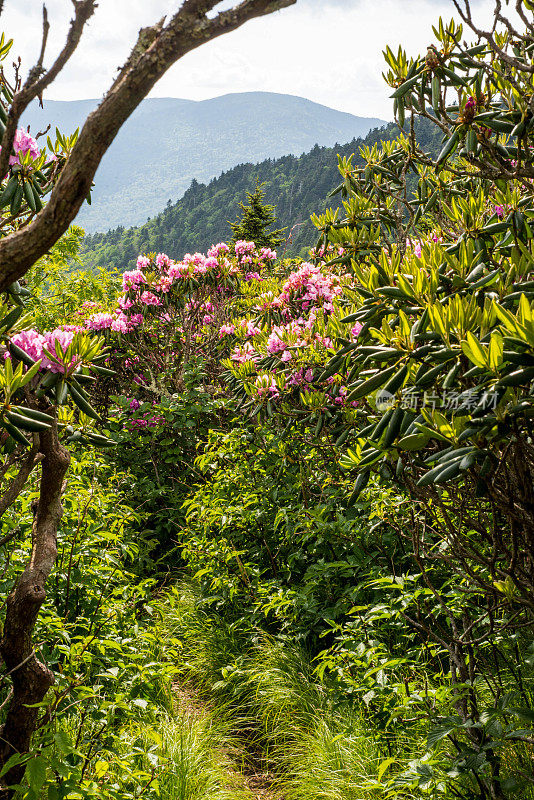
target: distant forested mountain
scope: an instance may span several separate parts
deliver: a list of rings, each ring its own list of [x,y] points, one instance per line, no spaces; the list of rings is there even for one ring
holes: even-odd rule
[[[106,231],[118,225],[138,225],[165,208],[168,199],[180,198],[194,179],[205,182],[242,162],[257,162],[291,153],[299,155],[316,145],[329,146],[365,135],[377,125],[386,123],[378,119],[354,116],[296,96],[265,92],[229,94],[200,102],[173,98],[150,98],[142,102],[122,128],[106,154],[96,174],[91,206],[84,204],[76,221],[89,232]],[[23,116],[24,126],[30,124],[33,132],[44,130],[49,123],[66,133],[73,133],[97,104],[97,100],[67,101],[45,101],[43,109],[35,101]]]
[[[277,159],[268,159],[257,164],[240,164],[207,184],[202,184],[194,180],[182,198],[140,227],[125,228],[120,226],[106,233],[96,233],[85,238],[84,257],[87,265],[121,268],[131,268],[140,252],[164,252],[174,258],[179,258],[187,252],[205,251],[211,244],[226,240],[231,236],[230,223],[240,215],[239,202],[246,199],[246,190],[253,190],[256,182],[265,183],[265,202],[275,204],[278,226],[286,226],[290,238],[285,248],[286,255],[297,255],[315,242],[315,231],[309,216],[339,202],[336,198],[327,199],[327,195],[339,182],[337,154],[348,156],[354,152],[358,158],[359,147],[398,136],[398,126],[391,124],[383,128],[374,130],[362,139],[354,139],[347,144],[328,148],[316,146],[309,152],[301,156],[288,155]],[[417,136],[422,145],[436,152],[439,147],[436,129],[427,123],[418,125]]]

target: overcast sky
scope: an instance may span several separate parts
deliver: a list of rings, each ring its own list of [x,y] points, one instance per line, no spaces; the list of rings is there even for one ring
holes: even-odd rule
[[[170,70],[153,90],[153,96],[200,100],[232,92],[264,90],[298,95],[355,115],[391,118],[391,102],[381,76],[384,66],[382,51],[387,43],[396,48],[401,42],[410,55],[423,52],[433,37],[431,26],[441,15],[449,20],[454,10],[451,0],[297,0],[296,6],[250,22],[238,31],[225,35],[187,55]],[[123,63],[139,29],[176,10],[180,0],[99,0],[99,6],[73,59],[47,93],[49,99],[82,99],[100,97],[110,83],[116,69]],[[21,55],[26,69],[33,64],[40,45],[42,0],[5,0],[4,12],[0,20],[0,28],[16,41],[12,52]],[[47,5],[52,26],[48,51],[48,62],[59,48],[65,35],[72,8],[71,0],[48,0]],[[477,0],[478,17],[483,18],[493,4],[492,0]]]

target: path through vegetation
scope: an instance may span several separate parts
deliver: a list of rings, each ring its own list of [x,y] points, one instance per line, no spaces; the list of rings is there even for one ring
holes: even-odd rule
[[[249,752],[244,736],[236,739],[232,737],[231,741],[222,743],[219,752],[215,754],[216,760],[223,763],[228,774],[228,791],[236,790],[243,793],[243,800],[284,800],[284,796],[274,788],[274,777],[262,767],[261,760],[256,753]],[[179,715],[183,714],[192,724],[210,724],[211,720],[217,716],[217,710],[210,707],[209,703],[199,696],[193,687],[176,680],[173,684],[173,691],[176,710]]]

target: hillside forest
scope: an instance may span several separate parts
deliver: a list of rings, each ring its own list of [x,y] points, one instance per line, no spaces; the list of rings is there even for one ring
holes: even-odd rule
[[[417,58],[387,48],[384,54],[396,125],[344,147],[237,168],[205,187],[194,184],[180,201],[144,226],[88,238],[74,225],[1,295],[0,548],[2,615],[0,702],[0,798],[24,800],[534,800],[534,449],[534,119],[533,114],[534,24],[531,0],[519,0],[513,24],[497,2],[494,30],[478,30],[468,14],[437,23]],[[1,242],[35,227],[77,154],[78,131],[37,139],[18,129],[0,190]],[[0,119],[6,128],[18,78],[7,77],[16,44],[0,39]],[[285,229],[311,211],[311,223],[284,250]]]
[[[280,255],[307,258],[310,245],[315,241],[316,234],[311,219],[312,214],[322,212],[336,203],[329,195],[339,181],[337,156],[353,156],[361,165],[360,148],[395,139],[398,133],[398,126],[393,123],[381,129],[375,129],[363,138],[330,148],[315,146],[311,151],[300,156],[289,155],[255,164],[240,164],[205,185],[194,180],[184,196],[174,203],[169,201],[166,209],[143,225],[130,228],[119,227],[104,233],[87,234],[82,245],[83,261],[87,268],[96,267],[133,268],[139,252],[165,252],[173,258],[181,258],[188,252],[206,252],[213,242],[225,241],[232,236],[231,224],[239,215],[239,204],[258,183],[263,187],[266,202],[274,205],[277,218],[287,227],[286,236]],[[417,137],[421,147],[435,156],[439,154],[440,131],[423,119],[416,121]]]

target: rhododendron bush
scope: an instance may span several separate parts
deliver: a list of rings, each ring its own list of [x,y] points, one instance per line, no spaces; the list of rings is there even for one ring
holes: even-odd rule
[[[104,306],[87,300],[71,317],[72,327],[103,336],[111,349],[108,362],[117,375],[108,381],[108,392],[122,393],[138,402],[159,402],[181,390],[187,370],[202,361],[209,381],[215,381],[222,396],[230,392],[245,401],[245,409],[272,413],[272,402],[277,402],[284,414],[296,415],[307,409],[306,420],[317,423],[317,412],[324,411],[333,419],[338,411],[355,409],[357,404],[346,406],[346,387],[337,373],[323,377],[324,367],[332,354],[335,341],[346,338],[349,343],[357,341],[360,325],[340,323],[353,288],[353,277],[347,273],[338,274],[314,253],[314,262],[275,264],[276,253],[268,248],[256,248],[253,242],[237,241],[232,253],[225,242],[214,246],[205,254],[187,255],[177,263],[164,254],[139,256],[136,269],[122,275],[122,292]],[[154,426],[158,419],[157,415],[136,422],[137,427]],[[129,404],[127,414],[138,410]]]
[[[272,414],[272,404],[277,403],[281,412],[290,416],[307,409],[310,413],[308,419],[316,422],[317,411],[335,412],[345,404],[346,389],[337,374],[323,378],[324,368],[334,349],[334,342],[343,337],[356,341],[360,327],[343,325],[340,320],[353,283],[351,274],[337,275],[320,260],[314,264],[305,262],[267,291],[261,291],[252,299],[248,316],[234,321],[231,327],[223,326],[219,334],[233,343],[230,357],[223,362],[229,371],[228,381],[238,395],[244,391],[250,400],[244,407],[258,411],[263,409]]]

